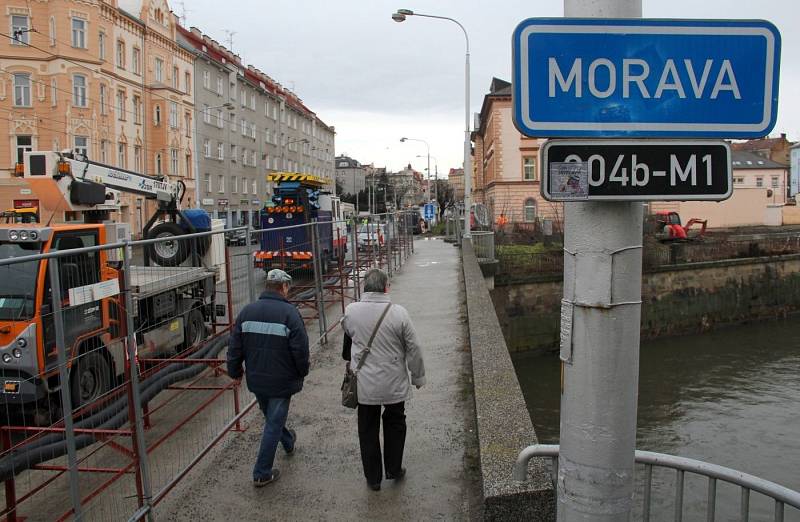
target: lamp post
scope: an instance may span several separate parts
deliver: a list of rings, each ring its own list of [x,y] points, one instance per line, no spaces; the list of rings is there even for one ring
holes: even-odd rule
[[[434,190],[433,199],[438,207],[438,159],[434,156],[430,156],[434,161],[435,166],[434,167],[434,186],[433,184]],[[418,155],[415,157],[419,158],[423,157],[422,155]],[[429,180],[430,178],[430,170],[428,173]]]
[[[426,190],[426,203],[430,203],[430,148],[428,142],[422,139],[402,137],[399,142],[414,141],[423,142],[426,146],[427,152],[427,174],[428,182]]]
[[[470,63],[469,40],[466,30],[462,24],[456,20],[452,18],[441,16],[416,13],[414,11],[406,9],[398,9],[392,16],[393,20],[399,23],[405,21],[408,16],[417,16],[450,21],[459,26],[464,33],[466,44],[465,67],[465,124],[464,147],[464,158],[463,162],[465,182],[464,208],[465,206],[464,238],[470,238],[471,194],[471,152],[470,129],[469,121],[470,115]]]

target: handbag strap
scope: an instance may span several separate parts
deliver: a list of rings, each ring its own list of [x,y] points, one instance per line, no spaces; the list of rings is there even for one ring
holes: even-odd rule
[[[371,350],[372,344],[380,326],[392,305],[390,302],[385,308],[378,321],[370,337],[366,348],[361,356],[358,364],[355,371],[359,371],[363,366],[367,356]]]

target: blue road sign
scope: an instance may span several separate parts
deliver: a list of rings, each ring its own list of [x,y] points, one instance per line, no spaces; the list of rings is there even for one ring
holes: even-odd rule
[[[427,220],[432,220],[435,216],[435,212],[434,205],[429,203],[424,205],[424,218]]]
[[[769,22],[757,20],[682,20],[533,18],[522,22],[513,33],[513,90],[515,123],[523,134],[535,137],[664,137],[753,138],[766,136],[776,124],[781,38],[776,27]]]

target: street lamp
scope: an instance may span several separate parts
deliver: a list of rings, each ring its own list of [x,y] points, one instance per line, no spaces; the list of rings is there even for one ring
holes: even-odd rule
[[[430,147],[427,141],[422,139],[402,137],[399,142],[414,141],[421,142],[425,144],[427,149],[427,172],[428,182],[426,190],[426,203],[430,203]]]
[[[463,162],[465,183],[464,205],[465,209],[464,238],[470,238],[471,194],[471,153],[470,130],[469,120],[470,116],[470,63],[469,40],[468,35],[463,25],[453,18],[416,13],[408,9],[398,9],[392,16],[393,20],[399,23],[405,21],[408,16],[417,16],[450,21],[458,25],[464,33],[466,44],[465,67],[465,125],[464,148],[464,158]]]
[[[438,207],[438,158],[434,156],[430,156],[434,161],[435,165],[434,170],[434,192],[433,199]],[[418,155],[415,157],[420,158],[425,157],[421,155]],[[430,179],[430,172],[427,173]]]

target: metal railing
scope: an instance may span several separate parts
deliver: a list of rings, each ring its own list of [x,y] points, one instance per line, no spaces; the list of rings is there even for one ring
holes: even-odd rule
[[[219,221],[210,232],[98,245],[103,225],[64,232],[54,227],[51,252],[41,254],[41,244],[0,243],[0,345],[0,386],[0,479],[6,488],[0,494],[0,519],[117,520],[146,517],[226,434],[246,430],[245,416],[255,408],[256,400],[244,386],[238,386],[224,371],[227,334],[240,309],[260,295],[268,268],[281,267],[295,277],[289,299],[302,313],[313,347],[325,344],[347,302],[359,299],[363,271],[376,266],[394,275],[413,252],[413,232],[403,214],[384,214],[359,218],[359,222],[314,222],[278,230],[222,229]],[[226,246],[225,236],[244,230],[256,241],[237,247]],[[374,226],[366,235],[357,233],[362,218]]]
[[[473,247],[478,261],[495,261],[495,236],[493,231],[472,231],[471,234]]]
[[[676,470],[675,486],[674,521],[679,522],[683,519],[685,474],[690,473],[707,478],[706,519],[710,522],[716,520],[717,486],[718,481],[734,485],[740,488],[740,520],[746,522],[750,520],[750,494],[754,491],[771,499],[774,503],[774,522],[784,521],[785,505],[800,510],[800,493],[770,481],[725,467],[688,458],[640,450],[635,450],[635,462],[644,465],[644,487],[642,507],[643,521],[649,521],[651,516],[654,467]],[[557,489],[559,445],[531,445],[521,451],[514,465],[513,472],[514,480],[522,482],[527,480],[528,464],[531,459],[537,457],[551,458],[551,478],[555,492]]]

